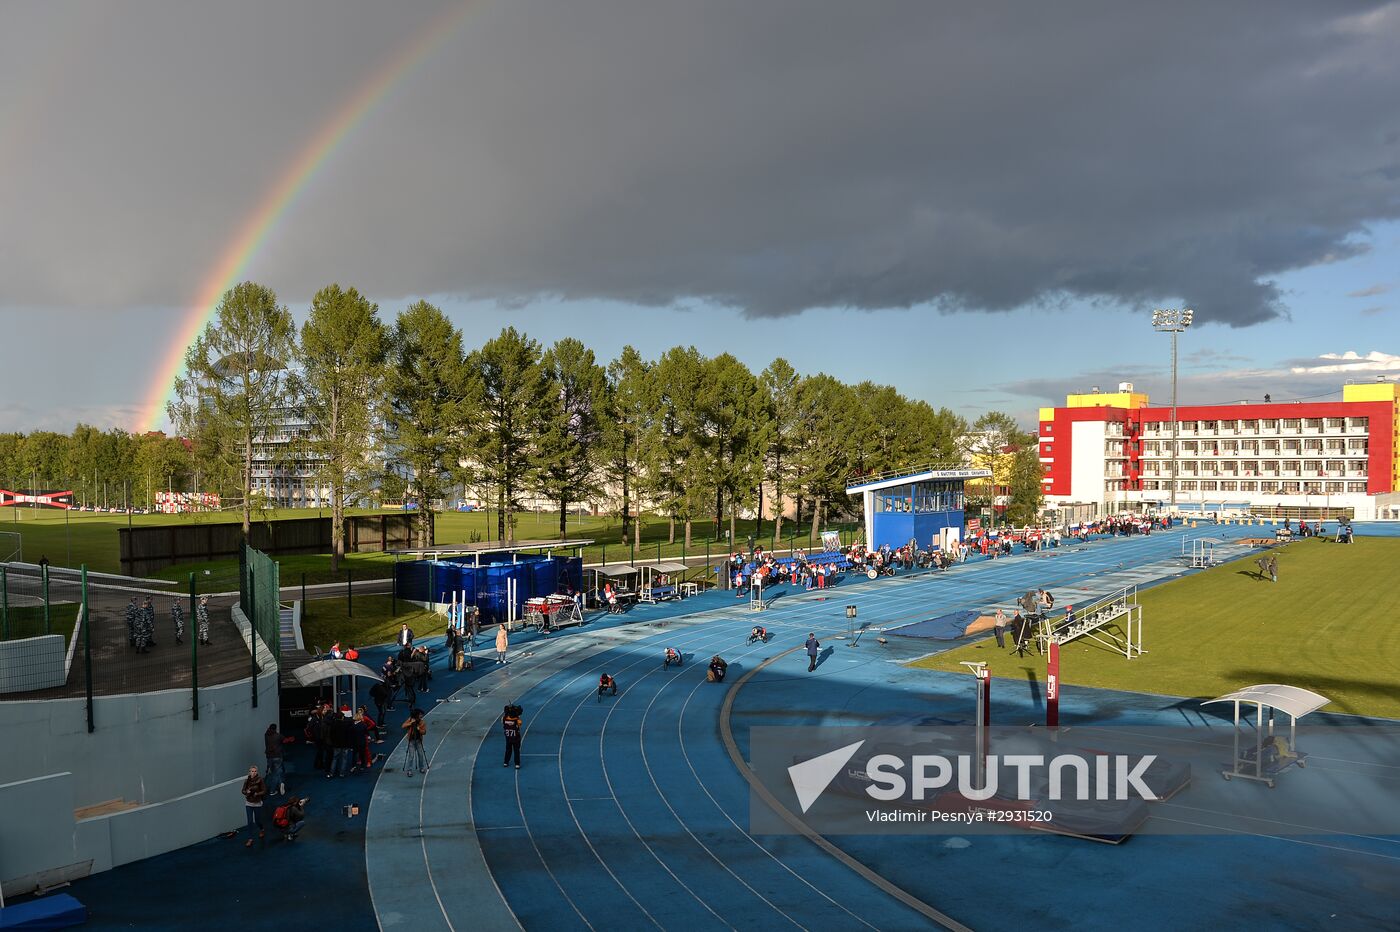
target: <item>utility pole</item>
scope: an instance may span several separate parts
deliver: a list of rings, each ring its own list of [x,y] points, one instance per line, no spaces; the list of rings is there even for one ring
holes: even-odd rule
[[[1155,331],[1171,333],[1171,377],[1172,391],[1171,416],[1170,495],[1170,503],[1174,512],[1177,503],[1178,418],[1177,395],[1178,371],[1178,336],[1191,325],[1194,314],[1193,309],[1157,309],[1153,311],[1152,323]]]

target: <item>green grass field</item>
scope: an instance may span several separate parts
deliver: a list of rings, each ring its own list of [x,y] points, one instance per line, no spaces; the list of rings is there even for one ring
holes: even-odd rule
[[[118,529],[127,526],[127,516],[76,512],[69,514],[13,508],[0,511],[0,531],[15,531],[21,534],[24,560],[35,563],[44,555],[55,565],[76,567],[85,563],[94,572],[120,573]],[[633,555],[630,542],[622,542],[620,521],[613,517],[570,517],[568,537],[595,540],[584,552],[585,562],[626,561]],[[680,526],[676,529],[677,543],[667,544],[668,522],[648,515],[643,522],[642,544],[635,554],[638,561],[686,554],[692,557],[706,554],[706,541],[722,538],[727,522],[715,536],[710,522],[695,522],[691,548],[683,548]],[[495,538],[494,512],[489,527],[486,512],[443,512],[436,519],[436,545],[466,544]],[[154,578],[183,580],[194,571],[201,591],[223,591],[237,587],[237,560],[175,565],[155,573]],[[304,572],[308,585],[343,580],[343,573],[334,577],[329,573],[329,555],[280,556],[282,584],[298,585]],[[518,516],[516,531],[517,540],[558,538],[558,513],[525,513]],[[130,518],[132,526],[155,526],[184,523],[235,523],[241,519],[237,513],[222,512],[197,515],[137,515]],[[354,554],[347,557],[356,579],[387,578],[394,558],[378,554]],[[322,513],[312,509],[285,509],[270,513],[269,519],[302,518]],[[741,542],[754,532],[754,521],[738,521],[737,531]],[[796,541],[805,547],[813,530],[805,525],[796,531]],[[729,547],[723,543],[711,543],[709,552],[717,558]],[[764,521],[764,541],[770,541],[774,523]],[[850,530],[854,524],[828,524],[828,529]],[[795,529],[790,523],[784,525],[784,539],[790,539]],[[351,514],[373,514],[373,510],[354,510]]]
[[[72,603],[55,603],[50,606],[47,632],[45,628],[44,611],[42,606],[9,607],[7,611],[0,613],[0,639],[15,640],[49,634],[63,635],[66,647],[72,635],[79,607]]]
[[[1061,680],[1067,687],[1092,686],[1182,697],[1211,698],[1251,684],[1280,683],[1309,688],[1333,700],[1325,711],[1400,718],[1400,595],[1392,574],[1400,558],[1400,539],[1358,537],[1354,545],[1342,546],[1310,538],[1277,549],[1280,581],[1276,584],[1255,578],[1253,557],[1155,587],[1141,594],[1147,654],[1131,661],[1081,638],[1061,649]],[[916,662],[914,666],[964,672],[958,661],[985,660],[993,676],[1021,681],[1045,679],[1045,660],[1034,652],[1023,662],[988,639]]]
[[[418,638],[442,635],[446,629],[446,617],[400,601],[398,615],[392,615],[391,597],[386,595],[356,595],[353,600],[353,616],[347,615],[347,604],[344,598],[310,600],[304,604],[302,623],[303,640],[308,651],[318,646],[325,650],[338,640],[344,648],[350,645],[365,646],[393,642],[402,623],[408,623]]]

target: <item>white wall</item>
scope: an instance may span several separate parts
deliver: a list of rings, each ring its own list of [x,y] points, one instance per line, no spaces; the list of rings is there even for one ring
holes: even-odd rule
[[[1078,421],[1071,424],[1071,488],[1068,496],[1060,496],[1076,502],[1105,502],[1105,459],[1106,423],[1102,421]]]
[[[0,641],[0,693],[16,693],[44,689],[63,685],[67,680],[66,653],[63,635],[51,634],[16,640]]]
[[[238,788],[249,764],[263,764],[263,732],[278,719],[278,673],[265,644],[257,643],[263,673],[257,678],[258,706],[253,708],[253,684],[249,679],[199,689],[199,721],[193,720],[190,689],[94,697],[95,732],[88,733],[85,700],[0,701],[0,737],[5,746],[0,767],[0,883],[91,859],[95,872],[198,842],[242,823]],[[75,822],[75,809],[113,800],[139,804],[134,809]],[[235,607],[234,620],[247,637],[247,623]]]

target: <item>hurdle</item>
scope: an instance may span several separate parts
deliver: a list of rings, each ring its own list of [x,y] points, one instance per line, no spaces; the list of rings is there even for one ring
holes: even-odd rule
[[[1221,539],[1206,537],[1183,539],[1181,543],[1181,558],[1187,561],[1192,568],[1207,568],[1220,562],[1215,552],[1217,545],[1224,543]]]

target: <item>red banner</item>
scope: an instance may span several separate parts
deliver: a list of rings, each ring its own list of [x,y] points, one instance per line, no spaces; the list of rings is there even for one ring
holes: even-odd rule
[[[966,520],[967,531],[970,533],[975,533],[981,530],[980,518],[970,518]]]
[[[1051,640],[1049,646],[1047,660],[1046,714],[1046,723],[1048,727],[1058,727],[1058,710],[1060,687],[1060,680],[1059,645]]]
[[[27,505],[31,507],[49,507],[67,510],[72,508],[74,495],[73,490],[40,492],[30,491],[14,492],[0,488],[0,507],[7,507],[19,505]]]

